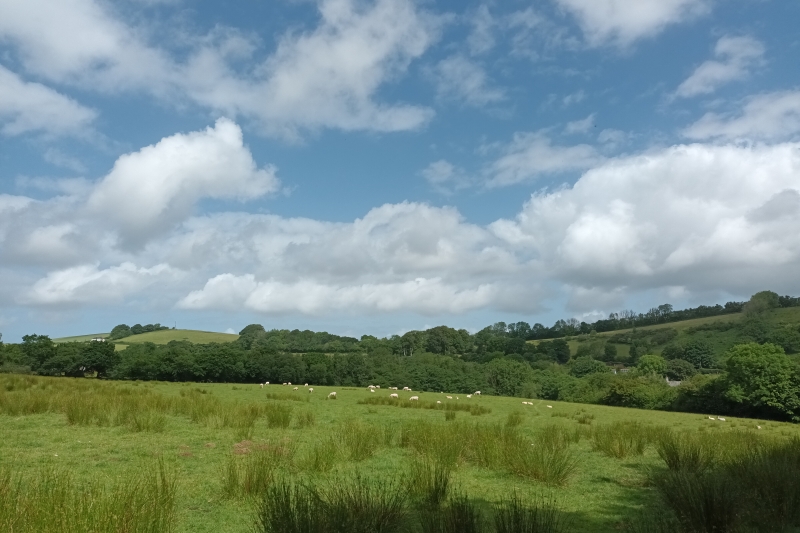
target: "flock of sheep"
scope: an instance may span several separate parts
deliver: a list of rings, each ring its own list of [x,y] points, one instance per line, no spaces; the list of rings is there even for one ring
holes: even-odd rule
[[[380,385],[369,385],[366,389],[373,393],[377,390],[375,389],[380,389]],[[328,399],[336,399],[337,394],[335,391],[328,394]],[[481,391],[476,391],[472,394],[465,395],[468,398],[472,398],[473,395],[481,396]],[[420,396],[413,396],[409,397],[409,401],[418,401]],[[389,398],[399,399],[398,393],[391,393]],[[303,385],[308,388],[308,393],[313,393],[314,389],[308,386],[308,382]],[[259,385],[262,389],[266,386],[270,385],[269,381],[266,382]],[[402,390],[405,391],[412,392],[412,389],[408,387],[403,387]],[[282,386],[292,386],[292,382],[285,382]],[[389,390],[398,390],[398,387],[389,387]],[[295,391],[299,390],[299,386],[294,386],[293,389]],[[453,396],[447,396],[446,399],[453,399]],[[459,396],[454,399],[458,400]],[[437,401],[437,403],[441,403],[441,401]]]

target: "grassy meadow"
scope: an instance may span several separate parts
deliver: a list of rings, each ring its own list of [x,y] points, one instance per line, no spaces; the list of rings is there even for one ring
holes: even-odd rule
[[[382,526],[378,517],[399,521],[416,531],[676,531],[670,523],[642,525],[642,518],[660,517],[664,483],[678,483],[697,491],[692,483],[666,475],[697,475],[726,458],[755,457],[766,445],[795,446],[800,433],[793,424],[744,419],[710,420],[708,415],[646,411],[600,406],[483,396],[327,387],[304,387],[153,382],[104,382],[99,380],[0,375],[0,503],[0,529],[18,531],[161,531],[194,532],[314,531],[299,523],[338,510],[337,523],[346,523],[342,509],[374,509],[357,520],[376,532],[400,530]],[[495,529],[475,529],[478,515]],[[379,509],[352,503],[368,499]],[[45,516],[49,507],[60,509],[57,516]],[[792,447],[788,455],[800,457]],[[667,493],[683,494],[673,487]]]
[[[149,342],[156,344],[167,344],[172,341],[188,341],[195,344],[222,343],[236,341],[239,336],[235,334],[194,330],[175,329],[162,330],[133,335],[114,341],[117,350],[125,349],[128,345],[133,344]],[[90,341],[92,339],[98,337],[108,337],[108,332],[99,334],[65,337],[53,339],[53,342],[57,343]]]

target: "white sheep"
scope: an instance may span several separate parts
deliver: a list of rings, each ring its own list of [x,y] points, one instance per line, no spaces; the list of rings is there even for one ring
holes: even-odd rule
[[[709,420],[716,420],[716,418],[714,417],[709,416],[709,418],[708,416]]]
[[[260,386],[263,390],[264,387],[264,384],[260,384]]]
[[[264,385],[268,385],[271,383],[268,381],[264,383],[266,384]]]
[[[412,396],[408,399],[411,401],[418,401],[419,399],[419,397],[417,396]]]
[[[761,429],[763,428],[759,425],[758,424],[757,429],[761,430],[759,429]]]
[[[446,396],[447,399],[453,399],[453,397],[451,396]]]
[[[288,382],[288,385],[290,386],[293,384],[290,382]]]
[[[308,387],[308,383],[305,383],[304,386],[307,387]]]
[[[376,385],[376,388],[379,389],[380,389],[380,385]]]
[[[309,393],[313,393],[313,389],[314,391],[313,387],[310,387],[308,390]]]
[[[412,390],[408,387],[406,386],[401,390],[406,391],[410,391]]]
[[[298,390],[298,387],[294,387],[293,390],[296,391]]]
[[[476,395],[481,395],[481,391],[477,391],[472,394]]]
[[[282,384],[285,386],[288,384],[285,382]]]
[[[551,408],[552,410],[552,406],[550,405],[545,406],[548,408]]]
[[[438,401],[435,403],[440,404],[441,404],[441,401]]]
[[[375,389],[369,389],[371,393],[374,393],[375,391]]]
[[[390,398],[395,398],[395,399],[399,398],[398,394],[396,393],[392,393],[391,395],[390,393]]]
[[[721,417],[717,417],[719,418],[716,420],[721,421],[726,421],[725,418]]]
[[[329,399],[336,399],[336,392],[330,392],[328,396]]]
[[[466,396],[468,399],[472,397],[472,396],[473,395],[469,394]]]

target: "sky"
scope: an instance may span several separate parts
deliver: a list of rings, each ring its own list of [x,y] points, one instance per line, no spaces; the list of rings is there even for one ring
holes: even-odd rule
[[[592,321],[624,309],[645,310],[665,302],[680,307],[744,300],[761,289],[800,296],[800,3],[780,0],[515,0],[495,1],[371,0],[273,0],[265,3],[170,0],[2,0],[0,12],[0,333],[11,343],[30,333],[60,336],[107,332],[116,324],[157,323],[182,328],[237,332],[246,325],[386,336],[443,324],[475,331],[497,321],[551,324],[561,317]]]

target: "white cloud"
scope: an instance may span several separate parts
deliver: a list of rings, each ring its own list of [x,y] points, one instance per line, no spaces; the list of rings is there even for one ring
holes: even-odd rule
[[[708,113],[685,130],[683,134],[692,139],[729,139],[733,140],[774,139],[791,138],[800,132],[800,91],[785,91],[754,96],[747,100],[738,116],[728,114]]]
[[[12,136],[32,132],[41,132],[52,135],[83,135],[88,131],[97,114],[94,110],[88,108],[42,84],[23,81],[19,76],[0,65],[0,132],[7,136]]]
[[[586,93],[582,89],[578,91],[570,94],[566,96],[562,99],[562,102],[565,107],[578,103],[582,102],[586,97]]]
[[[596,114],[592,113],[584,119],[568,122],[565,128],[565,133],[570,134],[582,133],[583,134],[587,133],[594,125],[594,121]]]
[[[55,166],[65,168],[73,171],[77,173],[82,173],[86,172],[86,167],[79,159],[69,155],[56,148],[51,147],[46,149],[43,155],[45,161]]]
[[[472,29],[467,40],[471,55],[477,55],[485,53],[493,48],[495,44],[494,30],[497,23],[490,12],[487,5],[481,4],[472,16],[471,21]]]
[[[429,183],[433,187],[438,191],[447,194],[449,194],[456,190],[467,188],[472,185],[472,181],[461,168],[457,167],[445,160],[439,160],[432,163],[422,170],[421,174]]]
[[[501,89],[493,87],[484,70],[480,66],[461,55],[453,55],[439,62],[432,70],[437,87],[437,93],[442,98],[456,100],[472,106],[480,107],[503,100],[505,96]]]
[[[231,29],[216,28],[204,36],[187,36],[182,40],[190,45],[186,58],[179,60],[165,50],[151,45],[147,29],[131,27],[114,14],[110,6],[97,0],[64,0],[54,4],[45,0],[12,0],[0,4],[0,38],[14,44],[25,70],[42,78],[94,91],[111,92],[130,91],[145,92],[181,106],[187,99],[226,115],[254,118],[267,134],[296,139],[306,130],[313,131],[328,127],[349,130],[396,131],[420,128],[433,117],[431,108],[399,103],[382,103],[375,98],[379,87],[403,75],[410,62],[422,55],[438,36],[439,20],[417,8],[412,0],[378,0],[368,5],[356,0],[320,0],[320,23],[313,31],[290,31],[281,37],[275,51],[263,61],[253,57],[256,47],[251,38]],[[243,58],[249,67],[241,68]]]
[[[589,44],[596,46],[607,44],[626,46],[641,38],[654,36],[662,31],[668,26],[709,12],[711,0],[556,0],[560,6],[574,15],[577,19]]]
[[[219,119],[214,128],[187,134],[178,134],[162,139],[159,143],[120,157],[109,174],[97,185],[88,200],[88,207],[92,212],[101,214],[117,225],[124,239],[134,245],[140,245],[153,235],[186,218],[199,198],[236,199],[244,200],[256,198],[276,190],[279,184],[273,167],[258,168],[248,149],[244,146],[241,129],[228,119]]]
[[[504,186],[534,180],[544,175],[561,173],[570,171],[583,170],[601,162],[602,158],[593,147],[585,144],[570,146],[563,146],[553,145],[551,140],[542,132],[534,133],[516,133],[512,142],[505,150],[505,154],[493,162],[488,170],[489,178],[488,186]]]
[[[87,304],[99,305],[122,302],[125,297],[159,281],[169,281],[177,275],[173,268],[162,264],[149,268],[138,268],[133,263],[126,263],[100,270],[97,265],[82,265],[50,273],[35,283],[28,292],[20,298],[21,303],[37,305],[64,305]]]
[[[515,221],[499,221],[490,227],[512,246],[533,248],[549,272],[547,276],[584,289],[586,296],[609,293],[681,286],[693,292],[711,290],[747,293],[767,286],[796,287],[795,273],[800,265],[800,192],[800,144],[789,143],[771,146],[728,146],[682,145],[642,155],[611,160],[587,172],[573,187],[532,197]]]
[[[724,36],[717,42],[714,53],[717,60],[709,60],[700,65],[676,90],[675,97],[687,98],[712,93],[720,86],[730,82],[745,79],[753,68],[762,62],[764,47],[762,43],[750,37],[738,37]]]

